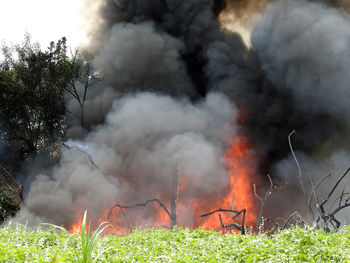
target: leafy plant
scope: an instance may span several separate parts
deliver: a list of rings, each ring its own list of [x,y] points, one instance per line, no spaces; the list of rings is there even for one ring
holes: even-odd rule
[[[20,203],[11,196],[9,192],[5,187],[1,186],[0,187],[0,223],[1,223],[7,219],[9,217],[14,216],[17,211],[19,210],[20,204]]]
[[[82,254],[82,258],[80,261],[80,258],[77,253],[77,255],[79,259],[79,261],[85,263],[94,262],[101,256],[99,255],[112,248],[107,248],[100,252],[98,256],[96,257],[94,261],[92,261],[92,253],[99,237],[104,230],[108,227],[107,222],[102,222],[97,228],[91,236],[91,230],[90,223],[87,229],[86,228],[86,224],[87,210],[85,210],[82,223],[81,234],[80,233],[81,239]]]
[[[247,262],[350,262],[350,226],[342,228],[337,232],[326,232],[322,230],[317,230],[313,227],[307,228],[292,227],[272,234],[247,235],[235,234],[222,234],[212,231],[206,231],[202,229],[190,230],[175,226],[171,231],[160,228],[142,229],[135,229],[130,235],[112,235],[96,237],[93,250],[90,254],[90,261],[115,263],[120,262]],[[33,229],[24,225],[14,224],[0,228],[0,263],[33,262],[84,262],[81,236],[64,232],[59,233],[52,228],[47,230]],[[87,235],[88,231],[87,223],[85,226],[85,234],[91,243],[92,235]],[[105,252],[107,247],[113,248]]]
[[[93,233],[92,235],[91,230],[91,224],[87,228],[86,222],[87,214],[87,210],[85,210],[83,218],[80,236],[81,244],[81,256],[80,256],[78,251],[74,245],[73,244],[74,251],[76,255],[79,262],[84,263],[96,262],[97,259],[105,252],[110,249],[112,248],[110,247],[109,247],[99,252],[93,261],[93,252],[96,246],[99,237],[106,228],[110,226],[107,222],[102,222]],[[52,226],[59,229],[63,231],[67,234],[69,234],[67,230],[63,227],[51,224],[44,224],[47,225]]]
[[[22,199],[22,185],[19,184],[14,177],[13,174],[6,169],[0,164],[0,224],[4,222],[8,218],[15,215],[18,210],[19,210]]]
[[[0,61],[0,116],[1,138],[12,147],[18,148],[20,157],[24,162],[30,155],[40,153],[51,153],[58,146],[54,144],[64,137],[66,128],[65,117],[65,112],[64,89],[68,83],[68,78],[65,73],[66,66],[64,62],[67,60],[66,49],[66,39],[62,38],[56,43],[52,42],[47,50],[42,50],[38,43],[32,43],[29,35],[25,35],[25,42],[21,45],[9,46],[2,46],[2,55],[4,59]]]

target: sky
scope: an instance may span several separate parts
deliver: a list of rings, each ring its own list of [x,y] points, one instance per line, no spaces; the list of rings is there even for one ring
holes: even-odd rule
[[[81,13],[82,13],[83,0],[0,0],[0,42],[5,41],[6,44],[13,44],[20,43],[24,40],[24,35],[27,31],[31,35],[34,42],[39,42],[42,47],[47,47],[51,41],[56,41],[64,36],[67,37],[68,45],[74,49],[79,47],[79,45],[85,41],[85,34],[84,25]]]

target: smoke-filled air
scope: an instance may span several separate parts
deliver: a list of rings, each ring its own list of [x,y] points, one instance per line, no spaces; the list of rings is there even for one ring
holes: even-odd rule
[[[287,135],[296,130],[290,138],[304,176],[306,190],[310,191],[309,174],[313,175],[315,182],[331,171],[336,176],[319,189],[320,195],[350,164],[350,22],[348,1],[279,0],[103,0],[91,2],[87,0],[85,6],[89,40],[83,51],[93,56],[93,71],[104,79],[88,89],[84,112],[84,128],[76,118],[67,113],[69,128],[58,164],[49,169],[32,168],[24,203],[14,219],[33,225],[45,222],[63,225],[73,232],[85,208],[95,223],[109,221],[115,226],[111,231],[122,233],[133,227],[142,225],[155,226],[169,225],[171,218],[155,203],[142,207],[110,209],[116,204],[124,206],[143,203],[147,200],[158,199],[170,210],[175,176],[178,186],[176,190],[177,224],[192,228],[202,226],[208,229],[220,229],[220,222],[217,216],[201,218],[199,216],[219,208],[246,210],[247,225],[254,226],[260,206],[253,189],[254,183],[258,193],[263,193],[269,186],[268,173],[276,184],[288,183],[283,191],[278,191],[271,196],[265,212],[267,217],[287,216],[294,211],[306,212],[303,194],[298,178],[298,169],[290,149]],[[80,105],[72,98],[68,103],[70,112],[78,111]]]

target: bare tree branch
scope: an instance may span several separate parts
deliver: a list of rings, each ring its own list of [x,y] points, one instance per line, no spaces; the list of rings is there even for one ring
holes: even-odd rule
[[[170,202],[170,213],[171,227],[177,225],[177,208],[178,190],[178,178],[180,170],[179,163],[177,159],[175,164],[174,167],[172,179],[172,190]]]
[[[317,184],[313,186],[312,185],[312,190],[308,197],[307,206],[312,215],[314,222],[316,219],[311,205],[312,199],[312,198],[314,195],[314,193],[317,189],[327,178],[331,177],[332,173],[329,173],[329,174],[322,178]],[[311,184],[313,185],[313,183]]]
[[[97,169],[102,173],[104,174],[103,170],[98,166],[97,165],[94,161],[91,155],[85,151],[76,146],[70,146],[65,143],[62,143],[62,145],[68,149],[76,149],[81,152],[85,154],[88,158],[90,163]]]
[[[324,205],[329,199],[334,192],[337,187],[339,184],[344,178],[348,173],[350,171],[350,167],[342,174],[344,175],[340,176],[336,183],[330,192],[326,199],[325,198],[321,204],[322,205]]]
[[[109,220],[113,210],[118,207],[119,208],[128,209],[136,207],[143,207],[145,208],[149,203],[153,203],[154,202],[158,203],[161,208],[165,211],[169,218],[170,219],[171,219],[171,215],[170,213],[164,204],[158,199],[152,199],[148,200],[143,203],[136,204],[130,205],[125,205],[115,204],[110,210],[108,214],[108,218]]]
[[[124,213],[124,209],[120,208],[122,209],[120,209],[123,215],[125,221],[127,225],[127,227],[129,231],[129,233],[133,233],[131,232],[133,231],[129,223],[128,217],[127,216],[125,212]],[[109,219],[109,216],[108,217]]]
[[[218,212],[230,212],[235,214],[233,218],[231,219],[234,219],[242,213],[244,212],[242,211],[246,209],[244,209],[240,211],[229,209],[223,209],[219,208],[219,209],[213,211],[205,214],[200,215],[200,217],[204,217],[209,216]]]
[[[259,214],[257,221],[257,232],[259,232],[262,225],[262,221],[263,215],[268,198],[269,198],[274,190],[279,189],[277,190],[282,190],[286,187],[287,183],[287,182],[281,187],[273,183],[273,182],[269,174],[267,174],[270,184],[270,187],[266,192],[264,197],[260,197],[257,193],[256,190],[256,186],[257,185],[253,184],[254,192],[254,194],[259,201],[260,199],[261,205],[261,206]]]
[[[292,219],[295,218],[297,218],[299,223],[300,223],[304,226],[306,226],[306,224],[301,215],[296,211],[292,213],[285,222],[282,227],[281,230],[284,230]]]
[[[233,223],[226,225],[223,222],[221,216],[221,214],[219,214],[219,217],[222,228],[229,228],[233,227],[240,231],[243,235],[244,234],[246,233],[244,223],[245,223],[245,219],[246,209],[242,209],[241,211],[238,211],[230,209],[223,209],[219,208],[219,209],[213,211],[205,214],[200,215],[200,217],[204,217],[209,216],[218,212],[229,212],[234,214],[233,218],[230,220],[233,220],[237,218],[238,216],[242,214],[242,222],[240,225],[235,223]]]
[[[6,185],[9,190],[19,198],[22,203],[24,201],[23,194],[23,185],[17,182],[12,173],[8,171],[5,167],[0,164],[0,169],[5,173],[6,177],[0,173],[0,181],[2,185]],[[16,189],[13,188],[9,183],[7,179],[11,179],[10,180],[14,185]]]
[[[172,179],[173,179],[172,184],[172,190],[170,203],[171,209],[169,213],[169,211],[165,205],[158,199],[151,199],[147,200],[143,203],[141,203],[130,205],[125,205],[115,204],[110,210],[108,214],[108,218],[109,220],[112,213],[112,212],[115,208],[128,209],[136,207],[144,207],[144,208],[150,203],[156,202],[166,213],[168,216],[170,220],[170,226],[162,226],[171,229],[177,224],[177,209],[178,187],[178,178],[180,169],[178,161],[176,161],[176,165],[174,167]],[[127,227],[130,228],[130,226]]]
[[[236,224],[238,223],[233,223],[225,225],[223,222],[221,215],[222,214],[219,214],[219,218],[221,225],[222,228],[232,228],[232,227],[237,229],[238,230],[244,235],[246,231],[244,225],[244,223],[241,224],[243,225]],[[244,216],[243,219],[244,221]]]
[[[289,134],[288,138],[289,146],[294,159],[298,169],[298,176],[299,182],[301,186],[305,199],[306,201],[307,199],[307,197],[305,189],[302,178],[302,174],[301,170],[300,165],[297,159],[294,151],[292,145],[291,140],[291,136],[297,132],[294,130]]]
[[[327,214],[325,210],[325,206],[330,199],[333,194],[338,186],[348,173],[350,170],[350,166],[338,179],[325,199],[321,203],[319,200],[316,193],[316,189],[324,180],[331,175],[325,177],[320,180],[319,184],[315,185],[313,181],[312,176],[310,176],[310,181],[312,186],[312,190],[311,195],[313,195],[315,200],[317,210],[319,214],[315,221],[317,226],[320,227],[319,223],[322,222],[324,226],[320,226],[327,232],[331,231],[330,230],[329,225],[330,223],[334,230],[337,230],[341,225],[340,221],[335,218],[335,215],[341,210],[350,206],[350,193],[345,192],[345,185],[343,189],[341,194],[335,199],[329,207]],[[338,207],[331,211],[331,210],[334,205],[338,200]],[[309,200],[309,206],[311,209],[311,200]],[[343,201],[346,196],[349,196],[344,202]]]

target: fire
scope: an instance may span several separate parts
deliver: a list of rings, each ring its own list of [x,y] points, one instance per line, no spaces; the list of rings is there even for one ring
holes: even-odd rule
[[[81,233],[82,223],[82,215],[81,212],[78,216],[78,217],[73,225],[71,225],[70,230],[69,232],[72,233],[76,234],[80,234]]]
[[[240,137],[234,140],[233,140],[230,146],[225,155],[225,159],[227,160],[229,169],[230,178],[229,182],[231,191],[226,198],[225,203],[229,202],[233,195],[234,197],[234,207],[239,210],[245,208],[247,209],[246,221],[248,225],[253,225],[257,217],[256,204],[253,191],[253,184],[258,182],[254,182],[256,171],[254,166],[254,162],[253,155],[248,139],[244,137]]]
[[[256,183],[256,172],[254,164],[254,154],[251,148],[248,138],[240,136],[232,140],[224,156],[223,161],[227,164],[229,177],[228,188],[224,197],[212,204],[211,211],[215,210],[219,208],[226,209],[233,209],[237,211],[244,209],[246,209],[245,222],[245,226],[254,226],[256,222],[257,214],[256,206],[257,206],[253,190],[253,184]],[[213,215],[206,218],[205,220],[198,223],[206,229],[213,229],[218,230],[222,228],[217,215]],[[224,224],[231,224],[232,213],[221,213]],[[197,210],[204,206],[202,201],[194,204]],[[239,216],[235,222],[241,224],[242,220],[242,216]]]
[[[178,177],[178,185],[176,198],[177,210],[177,224],[181,226],[194,228],[201,227],[208,230],[213,229],[219,231],[222,229],[218,213],[203,218],[199,216],[220,208],[225,209],[232,209],[239,211],[246,208],[245,221],[244,226],[255,226],[257,217],[257,205],[253,189],[253,184],[257,182],[255,166],[255,154],[247,137],[240,135],[231,140],[230,144],[221,161],[226,165],[228,174],[227,187],[218,194],[213,194],[209,196],[202,192],[203,196],[197,196],[189,200],[186,194],[191,189],[191,184],[185,175],[192,172],[185,169],[177,169]],[[145,225],[150,227],[159,226],[170,226],[170,220],[171,206],[169,200],[164,200],[164,193],[158,193],[156,198],[162,202],[167,207],[169,214],[156,202],[149,203],[146,207],[138,206],[128,209],[116,207],[109,215],[110,209],[115,204],[112,202],[107,202],[105,211],[98,220],[93,221],[92,230],[104,221],[108,221],[112,223],[112,227],[106,229],[105,234],[125,234],[131,232],[135,226]],[[239,216],[232,222],[232,213],[220,213],[224,224],[242,223],[242,215]],[[75,224],[71,225],[70,232],[75,233],[80,233],[82,219],[80,215]]]

